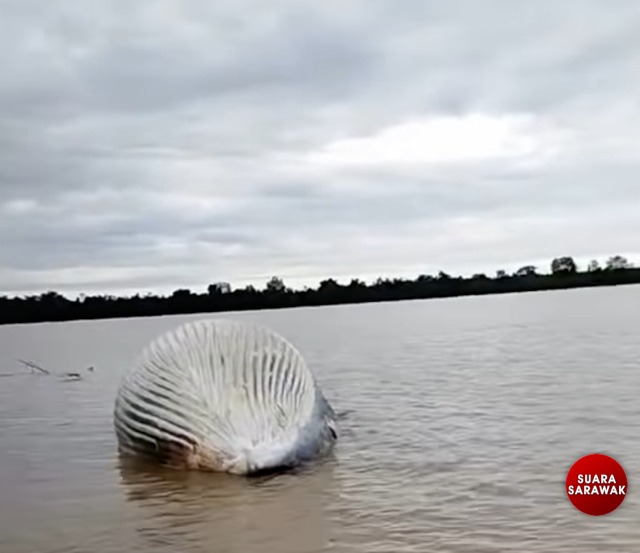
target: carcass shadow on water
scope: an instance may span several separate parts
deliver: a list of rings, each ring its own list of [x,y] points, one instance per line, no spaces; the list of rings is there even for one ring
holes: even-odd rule
[[[179,548],[183,552],[205,550],[246,552],[270,550],[284,553],[323,549],[329,543],[334,512],[337,508],[340,489],[335,456],[331,454],[313,464],[285,471],[273,472],[247,477],[227,474],[180,470],[154,465],[146,461],[120,456],[117,463],[126,500],[135,506],[135,530],[154,547]]]

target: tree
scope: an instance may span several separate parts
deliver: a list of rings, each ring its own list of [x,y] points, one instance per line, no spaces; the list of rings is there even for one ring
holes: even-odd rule
[[[217,295],[227,294],[231,293],[231,285],[227,282],[217,282],[208,286],[207,291],[210,296]]]
[[[632,264],[630,264],[628,260],[624,257],[619,255],[616,255],[609,258],[606,263],[606,270],[615,270],[628,269],[632,268]]]
[[[577,272],[577,266],[573,258],[569,256],[564,256],[557,258],[553,259],[551,266],[551,271],[553,274],[564,273],[571,274]]]
[[[286,288],[282,279],[274,276],[267,282],[266,287],[266,291],[270,293],[282,293],[286,291]]]
[[[182,299],[189,298],[192,296],[192,292],[188,289],[178,289],[173,292],[171,297],[175,299]]]
[[[589,272],[596,272],[602,270],[598,261],[594,259],[589,262],[588,269]]]
[[[516,271],[515,275],[520,277],[527,276],[536,275],[537,273],[536,267],[532,265],[528,265],[522,267]]]
[[[245,286],[245,288],[240,290],[240,291],[245,293],[248,294],[256,294],[260,293],[258,291],[253,285],[249,284],[250,285]]]
[[[341,287],[334,279],[330,278],[330,279],[323,280],[320,282],[318,290],[322,292],[331,292],[335,291]]]
[[[74,300],[53,291],[9,297],[0,293],[0,324],[18,324],[35,322],[110,318],[114,317],[147,316],[303,306],[376,301],[389,301],[497,293],[506,293],[589,286],[603,286],[640,283],[640,268],[636,268],[622,255],[603,256],[602,261],[592,260],[579,271],[573,257],[557,257],[551,261],[552,276],[532,265],[526,265],[515,271],[498,271],[488,276],[478,272],[468,279],[441,271],[433,276],[422,274],[413,280],[401,278],[380,278],[370,284],[354,278],[347,284],[341,284],[334,278],[319,279],[319,287],[293,290],[278,277],[272,277],[260,291],[251,285],[235,289],[227,282],[212,282],[203,292],[193,292],[186,288],[179,288],[165,295],[146,293],[119,297],[112,295],[80,295]]]

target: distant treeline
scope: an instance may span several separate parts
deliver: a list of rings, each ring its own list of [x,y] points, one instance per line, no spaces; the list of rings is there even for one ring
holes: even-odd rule
[[[265,309],[419,299],[520,292],[640,283],[640,268],[634,268],[620,255],[608,259],[603,268],[593,260],[585,271],[580,271],[572,257],[560,257],[551,261],[551,273],[539,274],[535,266],[524,266],[511,275],[499,270],[493,278],[479,273],[469,278],[451,276],[441,271],[437,276],[421,275],[414,280],[404,279],[380,279],[369,285],[357,279],[343,285],[332,279],[323,280],[316,289],[291,290],[279,277],[272,277],[261,291],[251,285],[234,291],[226,281],[209,285],[206,293],[199,294],[186,289],[178,289],[169,296],[135,295],[131,297],[100,296],[84,296],[71,300],[56,292],[24,297],[12,297],[0,296],[0,324],[148,316]]]

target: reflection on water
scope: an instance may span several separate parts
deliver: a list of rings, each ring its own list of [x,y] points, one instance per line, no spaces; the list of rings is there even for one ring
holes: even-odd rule
[[[209,551],[247,552],[261,550],[285,553],[294,553],[324,551],[329,545],[330,505],[337,502],[339,491],[334,473],[335,462],[330,458],[318,465],[294,472],[251,478],[244,478],[230,475],[187,472],[155,467],[122,456],[118,466],[126,499],[136,506],[136,529],[145,539],[152,551],[177,551],[181,547],[196,547]]]

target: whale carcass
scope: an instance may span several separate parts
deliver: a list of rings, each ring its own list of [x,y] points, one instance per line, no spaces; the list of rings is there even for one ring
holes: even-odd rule
[[[144,349],[137,363],[124,374],[116,395],[114,421],[119,450],[124,454],[147,458],[178,468],[215,471],[247,475],[260,472],[294,467],[327,454],[337,440],[336,416],[298,350],[280,335],[265,327],[223,319],[209,319],[190,322],[159,336]]]

